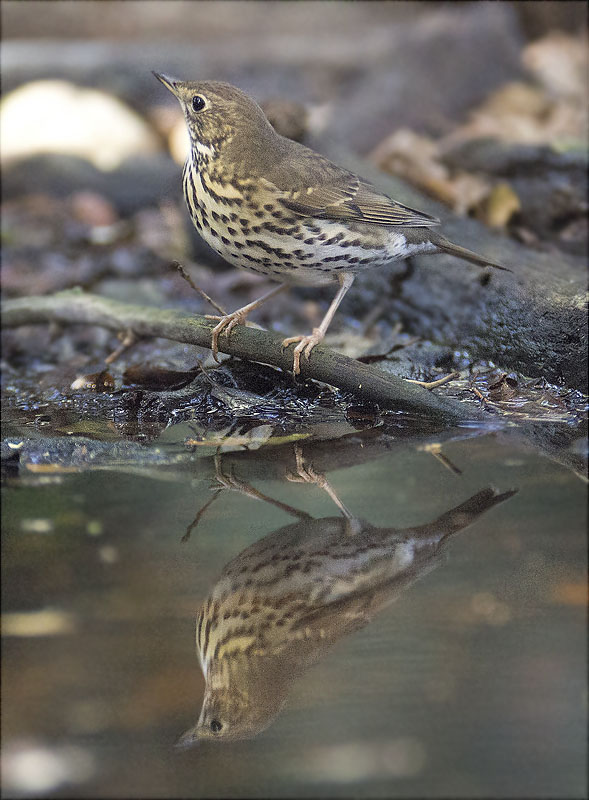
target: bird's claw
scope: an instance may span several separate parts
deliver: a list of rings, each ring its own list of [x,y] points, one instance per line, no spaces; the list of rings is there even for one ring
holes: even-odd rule
[[[218,324],[214,327],[211,336],[211,349],[214,360],[219,364],[218,352],[219,336],[224,333],[227,337],[235,325],[244,323],[247,315],[240,312],[234,312],[225,316],[213,315],[206,315],[206,319],[219,320]]]
[[[324,334],[319,328],[315,328],[312,334],[308,335],[301,335],[285,338],[282,343],[282,352],[291,344],[298,342],[293,352],[293,373],[295,376],[300,374],[300,361],[302,354],[308,362],[312,349],[323,340]]]

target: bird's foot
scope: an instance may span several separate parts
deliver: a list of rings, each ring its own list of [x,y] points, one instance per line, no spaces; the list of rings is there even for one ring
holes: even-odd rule
[[[294,451],[296,466],[296,473],[286,471],[286,479],[292,482],[312,484],[325,491],[340,510],[346,520],[346,533],[351,535],[357,532],[361,529],[361,524],[348,509],[339,498],[337,494],[327,479],[325,475],[316,471],[311,464],[305,462],[302,448],[298,443],[294,443]]]
[[[291,482],[308,483],[316,484],[319,488],[324,488],[326,481],[325,476],[315,471],[310,463],[306,465],[302,448],[298,443],[294,443],[294,451],[296,467],[296,473],[289,471],[286,472],[286,479]]]
[[[235,325],[245,323],[248,314],[242,309],[240,309],[224,316],[214,315],[206,315],[206,319],[219,320],[218,324],[213,328],[211,342],[211,349],[214,360],[219,364],[218,351],[219,336],[224,333],[227,337]]]
[[[250,485],[236,478],[233,467],[229,466],[229,472],[223,469],[222,457],[219,452],[214,456],[215,472],[215,478],[216,484],[211,487],[213,489],[227,489],[232,490],[253,496],[257,498],[259,497]]]
[[[298,342],[293,353],[293,373],[295,376],[300,374],[300,359],[303,354],[308,362],[312,350],[317,344],[321,343],[325,335],[320,328],[314,328],[313,333],[309,335],[302,335],[285,338],[282,343],[282,350],[286,349],[289,345]]]

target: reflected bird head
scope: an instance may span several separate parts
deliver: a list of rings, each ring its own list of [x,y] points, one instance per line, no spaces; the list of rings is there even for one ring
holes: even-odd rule
[[[253,738],[269,726],[281,709],[284,704],[290,683],[281,682],[277,683],[270,678],[270,682],[260,681],[258,685],[263,691],[257,691],[252,685],[253,693],[249,694],[230,687],[206,690],[200,717],[197,724],[182,735],[178,741],[177,746],[190,747],[202,740],[236,740]]]

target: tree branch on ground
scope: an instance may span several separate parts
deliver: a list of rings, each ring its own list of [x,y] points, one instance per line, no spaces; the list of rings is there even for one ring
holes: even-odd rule
[[[24,325],[58,323],[65,325],[94,325],[115,331],[132,331],[137,338],[163,338],[197,346],[210,347],[212,329],[216,323],[203,317],[175,310],[166,310],[129,304],[73,289],[46,296],[33,296],[3,301],[1,308],[2,327],[15,327]],[[479,410],[439,396],[426,389],[335,352],[321,345],[313,349],[309,361],[301,360],[301,377],[313,379],[356,394],[362,399],[377,403],[382,407],[403,409],[422,413],[451,422],[486,418]],[[239,358],[271,365],[289,372],[292,368],[292,348],[282,349],[282,336],[268,331],[237,325],[228,337],[220,336],[219,351]]]

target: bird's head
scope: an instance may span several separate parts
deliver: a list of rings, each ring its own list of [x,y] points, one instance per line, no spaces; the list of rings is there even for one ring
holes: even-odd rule
[[[201,740],[236,740],[253,738],[270,725],[280,710],[285,700],[285,692],[281,691],[275,694],[270,686],[266,697],[251,698],[245,693],[225,688],[206,691],[200,716],[196,725],[184,733],[177,742],[178,747],[189,747]]]
[[[257,103],[239,89],[229,84],[215,81],[194,81],[186,82],[155,72],[153,74],[174,94],[180,103],[183,111],[193,147],[205,154],[208,149],[213,155],[223,143],[232,139],[236,134],[249,135],[254,138],[262,132],[273,131],[264,113]]]

